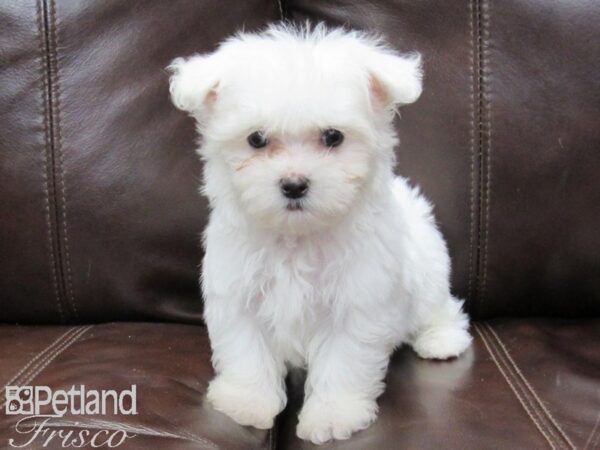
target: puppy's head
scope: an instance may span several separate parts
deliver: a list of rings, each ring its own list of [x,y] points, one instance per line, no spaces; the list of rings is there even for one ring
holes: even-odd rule
[[[361,33],[338,29],[328,30],[323,27],[296,29],[278,25],[260,34],[240,34],[224,42],[215,53],[175,60],[169,68],[172,72],[170,91],[174,104],[195,118],[202,142],[199,152],[205,161],[205,191],[214,207],[241,213],[255,225],[284,233],[303,234],[331,226],[351,214],[353,206],[365,201],[378,183],[388,179],[393,165],[393,150],[396,140],[392,125],[394,113],[399,106],[414,102],[421,93],[420,57],[397,55],[377,39]]]

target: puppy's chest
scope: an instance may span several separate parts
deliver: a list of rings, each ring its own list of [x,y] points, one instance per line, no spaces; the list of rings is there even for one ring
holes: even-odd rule
[[[335,278],[332,273],[333,255],[327,252],[326,248],[317,244],[300,245],[275,248],[265,253],[263,269],[257,275],[257,280],[260,285],[259,294],[255,300],[256,313],[273,328],[281,328],[286,327],[290,329],[300,328],[304,330],[310,329],[316,317],[330,306],[334,291]]]

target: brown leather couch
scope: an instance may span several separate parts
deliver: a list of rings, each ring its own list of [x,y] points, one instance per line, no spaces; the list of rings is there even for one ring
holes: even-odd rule
[[[122,389],[137,385],[137,416],[66,415],[53,429],[126,429],[137,435],[119,449],[313,449],[295,437],[296,416],[302,400],[302,372],[291,373],[288,384],[289,404],[270,432],[244,428],[204,404],[204,393],[212,373],[209,342],[201,318],[201,297],[198,286],[199,236],[207,217],[206,202],[196,193],[201,166],[194,153],[193,122],[169,103],[165,68],[173,57],[212,50],[221,39],[243,26],[247,31],[281,19],[323,21],[381,32],[401,51],[420,50],[425,62],[425,91],[420,101],[402,111],[398,171],[418,182],[433,201],[453,259],[453,285],[474,319],[474,346],[465,356],[450,362],[421,361],[408,349],[400,349],[393,357],[377,423],[367,430],[323,448],[366,449],[600,449],[600,33],[599,1],[500,0],[291,0],[280,3],[273,0],[1,0],[0,9],[0,309],[0,381],[9,385],[44,385],[59,390],[82,384],[89,389]],[[0,447],[9,449],[9,439],[25,440],[14,428],[19,416],[0,413]],[[55,438],[46,448],[62,448]]]

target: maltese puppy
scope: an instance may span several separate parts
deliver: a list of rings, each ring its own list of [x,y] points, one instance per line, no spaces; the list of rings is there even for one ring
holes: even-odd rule
[[[318,444],[333,439],[344,439],[371,424],[377,416],[377,398],[384,390],[384,378],[392,351],[406,342],[423,358],[444,359],[460,355],[472,342],[461,301],[452,296],[449,283],[450,261],[444,239],[437,228],[429,202],[403,178],[394,176],[394,148],[398,141],[392,122],[398,107],[417,101],[422,89],[419,55],[398,55],[377,38],[355,31],[278,25],[258,34],[241,33],[225,41],[215,53],[176,59],[171,66],[170,93],[175,106],[193,116],[202,139],[198,152],[205,164],[202,193],[208,197],[212,212],[204,235],[205,253],[201,277],[205,303],[205,318],[210,338],[216,375],[208,387],[207,398],[214,407],[241,424],[267,429],[286,404],[284,377],[289,366],[307,367],[305,397],[296,435]]]

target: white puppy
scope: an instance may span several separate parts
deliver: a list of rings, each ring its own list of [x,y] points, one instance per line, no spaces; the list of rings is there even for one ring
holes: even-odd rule
[[[392,123],[397,107],[416,101],[421,92],[420,57],[398,55],[377,39],[358,32],[336,29],[275,26],[260,34],[241,33],[224,42],[215,53],[174,60],[170,89],[174,104],[194,117],[203,140],[198,152],[205,162],[203,192],[208,197],[212,211],[205,235],[206,250],[202,274],[206,321],[211,341],[216,375],[206,394],[213,406],[241,424],[268,429],[286,403],[284,379],[288,365],[308,367],[304,405],[299,417],[297,436],[317,443],[349,437],[352,432],[366,428],[377,416],[376,398],[385,390],[383,381],[391,352],[402,343],[409,343],[422,358],[446,358],[458,356],[469,346],[468,321],[459,301],[449,293],[450,261],[445,243],[435,224],[430,204],[405,179],[394,176],[394,148],[398,141]]]

